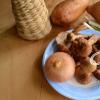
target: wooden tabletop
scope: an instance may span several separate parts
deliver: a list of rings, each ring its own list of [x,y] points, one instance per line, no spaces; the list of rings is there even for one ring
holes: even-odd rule
[[[50,33],[50,34],[43,39],[38,41],[27,41],[20,38],[17,34],[15,27],[10,28],[11,26],[13,26],[15,22],[14,21],[13,14],[12,16],[11,9],[10,0],[1,0],[0,7],[0,16],[2,16],[0,20],[0,24],[2,22],[0,25],[0,31],[3,31],[9,28],[7,31],[0,34],[0,100],[71,100],[69,99],[64,97],[59,94],[51,88],[45,79],[41,68],[42,65],[41,64],[43,53],[45,49],[48,44],[59,32],[64,30],[63,28],[55,27],[54,26]],[[50,13],[57,3],[61,2],[63,0],[45,0]],[[94,0],[91,2],[96,1],[100,1],[98,0]],[[9,7],[6,9],[4,8]]]

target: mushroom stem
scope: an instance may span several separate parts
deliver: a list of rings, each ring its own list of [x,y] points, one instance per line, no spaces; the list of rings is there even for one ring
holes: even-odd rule
[[[82,69],[80,66],[77,66],[75,72],[75,77],[78,82],[82,84],[87,84],[91,82],[92,78],[92,73],[87,73],[83,70]]]
[[[83,35],[76,35],[72,32],[71,34],[70,32],[67,36],[67,40],[70,41],[74,41],[74,40],[85,36]]]
[[[98,41],[98,37],[97,36],[93,34],[88,41],[89,44],[92,45],[96,43]]]
[[[83,70],[87,73],[91,73],[95,71],[97,69],[97,65],[95,61],[93,59],[93,65],[90,61],[90,58],[88,57],[86,58],[81,60],[81,65],[80,65]]]
[[[95,52],[98,52],[99,51],[95,45],[93,45],[93,48]]]

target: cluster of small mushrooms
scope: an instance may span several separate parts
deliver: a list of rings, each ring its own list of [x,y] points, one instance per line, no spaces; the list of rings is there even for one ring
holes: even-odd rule
[[[67,33],[62,33],[57,36],[56,40],[59,51],[68,53],[70,56],[74,58],[76,64],[75,73],[75,77],[78,82],[82,84],[87,84],[91,82],[93,74],[99,81],[100,79],[100,67],[99,65],[97,66],[96,62],[100,62],[100,55],[97,55],[94,60],[93,63],[94,64],[91,64],[90,59],[90,58],[92,55],[93,54],[99,51],[100,51],[100,38],[99,38],[95,35],[94,34],[90,36],[80,35],[75,35],[72,31],[72,33],[65,32]]]
[[[99,65],[97,66],[96,62],[100,62],[100,55],[98,55],[94,58],[93,63],[92,65],[90,62],[90,57],[95,53],[99,51],[100,51],[100,38],[99,38],[95,35],[94,34],[90,36],[83,35],[81,34],[77,34],[77,35],[73,32],[63,32],[57,35],[56,40],[58,51],[49,57],[46,63],[44,71],[46,75],[48,78],[49,79],[55,82],[62,82],[67,80],[74,76],[79,83],[83,84],[87,84],[91,82],[93,75],[99,80],[100,80],[100,67]]]

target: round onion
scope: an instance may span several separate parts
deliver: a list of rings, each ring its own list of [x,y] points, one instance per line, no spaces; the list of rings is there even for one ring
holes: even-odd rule
[[[68,54],[63,52],[57,52],[55,53],[48,58],[45,65],[44,72],[48,79],[49,79],[55,82],[62,82],[68,80],[74,76],[75,70],[75,62],[73,58]]]

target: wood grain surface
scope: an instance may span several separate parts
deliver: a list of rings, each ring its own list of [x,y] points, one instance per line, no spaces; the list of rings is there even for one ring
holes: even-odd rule
[[[71,100],[69,99],[64,97],[59,94],[51,88],[45,79],[43,73],[41,69],[41,64],[43,53],[50,40],[51,40],[60,32],[66,29],[63,28],[55,27],[53,27],[53,28],[49,34],[49,35],[44,38],[44,39],[37,41],[27,41],[20,38],[17,34],[15,27],[9,28],[15,24],[15,23],[12,12],[11,11],[11,7],[10,0],[1,0],[0,3],[0,31],[6,31],[1,34],[0,35],[0,100]],[[47,6],[50,12],[51,13],[53,9],[56,5],[57,4],[63,0],[45,0]],[[92,2],[95,2],[100,0],[92,0]],[[6,29],[11,28],[8,30]]]

